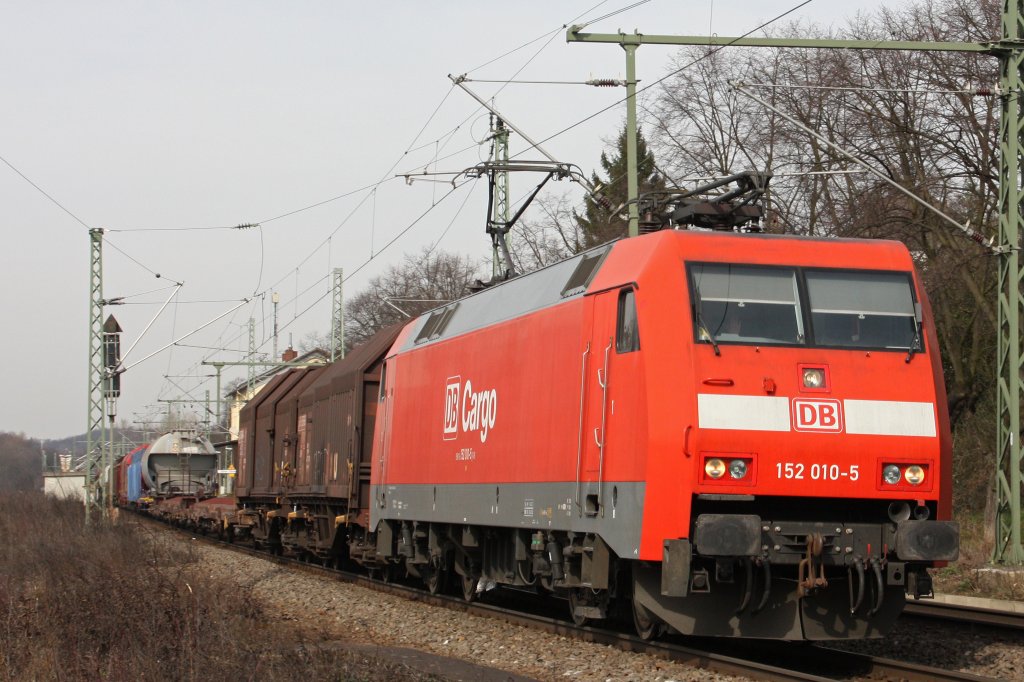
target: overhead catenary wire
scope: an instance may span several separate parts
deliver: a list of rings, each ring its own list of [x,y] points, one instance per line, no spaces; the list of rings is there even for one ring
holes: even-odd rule
[[[470,181],[467,181],[451,189],[434,204],[429,207],[399,233],[356,268],[349,272],[347,270],[343,282],[353,277],[407,233],[432,211],[458,189]],[[297,309],[291,320],[287,321],[280,327],[279,332],[288,328],[297,320],[308,312],[331,293],[330,288],[299,312]],[[283,302],[284,304],[295,303],[297,307],[299,298],[330,277],[329,273],[322,276],[302,291],[298,291],[292,299]],[[225,342],[226,345],[243,337],[245,333],[241,333],[235,337]],[[236,310],[246,303],[251,302],[255,299],[246,299],[232,310]],[[265,339],[257,348],[261,347],[268,341]],[[207,355],[202,360],[207,361],[211,356]],[[266,322],[266,314],[260,319]],[[182,336],[179,341],[191,335]],[[210,350],[221,351],[219,347]],[[216,319],[209,322],[206,326],[216,321]],[[176,341],[173,345],[179,345]],[[238,351],[247,353],[249,351]]]
[[[568,23],[575,21],[586,14],[595,10],[608,2],[608,0],[604,0],[591,7],[562,25],[553,29],[506,52],[478,66],[466,71],[466,73],[470,73],[486,67],[511,55],[533,44],[560,32],[567,27]],[[606,17],[600,17],[586,23],[589,24]],[[611,16],[625,10],[619,10],[605,16]]]
[[[617,15],[645,4],[652,0],[639,0],[629,5],[590,20],[582,24],[581,27],[585,27],[592,24]]]
[[[143,263],[129,254],[105,237],[103,237],[103,242],[115,250],[123,255],[137,265],[157,278],[163,278],[167,279],[175,284],[183,285],[183,282],[178,281],[173,278],[167,277],[147,266]]]
[[[765,28],[811,3],[814,0],[804,0],[793,7],[726,43],[710,50],[699,57],[645,86],[636,90],[635,97],[658,85],[681,72],[709,58],[718,52],[733,45],[737,41]],[[539,141],[538,144],[543,144],[572,130],[586,123],[629,100],[628,96],[617,100],[607,106],[600,109]],[[513,156],[519,156],[533,149],[532,145]]]
[[[177,342],[189,337],[225,317],[249,302],[247,298],[234,307],[192,330],[175,340],[165,345],[141,359],[129,365],[122,367],[120,371],[124,372],[142,363],[167,349],[172,348]]]
[[[149,322],[128,349],[121,357],[121,362],[128,357],[137,345],[145,336],[156,321],[172,300],[178,293],[183,285],[177,284],[164,303],[154,315]]]
[[[81,225],[87,229],[92,229],[89,225],[42,188],[11,163],[4,157],[0,155],[0,160],[19,176],[56,206]],[[120,253],[144,269],[160,278],[160,275],[132,256],[108,240],[104,238],[106,243]],[[180,284],[173,279],[170,281]]]
[[[748,86],[772,89],[815,90],[849,92],[886,93],[913,94],[956,94],[976,96],[1001,96],[1002,92],[998,84],[992,87],[980,86],[975,88],[955,89],[946,89],[882,88],[863,86],[830,86],[826,85],[771,83],[752,82],[744,84]]]
[[[522,84],[545,85],[584,85],[596,87],[625,87],[626,81],[619,79],[591,79],[584,81],[539,80],[516,80],[484,79],[464,78],[463,82],[486,83],[501,83],[511,85]]]
[[[12,170],[51,202],[84,227],[91,230],[91,227],[38,185],[2,156],[0,156],[0,160]]]

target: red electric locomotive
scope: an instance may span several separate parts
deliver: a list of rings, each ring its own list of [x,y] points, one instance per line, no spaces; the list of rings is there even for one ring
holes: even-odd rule
[[[685,634],[817,640],[880,636],[890,629],[906,598],[931,595],[928,567],[957,558],[958,529],[950,519],[951,443],[937,341],[927,300],[907,249],[900,243],[667,230],[608,244],[446,305],[408,324],[386,357],[373,447],[369,527],[349,530],[351,552],[382,568],[401,565],[436,588],[446,572],[458,576],[469,599],[483,582],[536,586],[567,596],[575,620],[606,617],[617,603],[630,609],[639,634],[651,638],[668,627]]]

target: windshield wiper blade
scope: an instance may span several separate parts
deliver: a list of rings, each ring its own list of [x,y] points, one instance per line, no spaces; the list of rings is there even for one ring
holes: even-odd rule
[[[921,324],[915,321],[915,336],[908,348],[908,352],[904,362],[910,363],[915,353],[920,350],[921,330]]]
[[[699,340],[709,342],[713,347],[716,356],[720,356],[720,349],[713,335],[709,330],[702,316],[702,299],[698,283],[693,281],[693,299],[698,335]]]
[[[708,329],[705,323],[698,307],[697,312],[698,338],[704,341],[709,342],[713,347],[715,355],[720,357],[720,349],[712,333]]]

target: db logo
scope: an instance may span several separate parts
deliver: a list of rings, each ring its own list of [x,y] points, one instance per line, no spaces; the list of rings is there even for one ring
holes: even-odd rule
[[[446,379],[443,440],[454,440],[458,438],[460,427],[463,433],[479,432],[480,441],[484,444],[495,425],[498,399],[496,389],[474,391],[472,382],[468,379],[462,384],[460,375]]]
[[[456,376],[448,378],[446,387],[443,438],[445,440],[454,440],[457,436],[458,431],[461,376]]]
[[[843,431],[843,419],[841,405],[838,400],[828,399],[808,399],[794,398],[793,403],[793,426],[796,431],[823,432],[838,433]]]

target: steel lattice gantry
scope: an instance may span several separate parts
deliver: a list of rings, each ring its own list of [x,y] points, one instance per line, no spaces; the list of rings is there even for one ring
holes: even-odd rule
[[[1024,28],[1022,24],[1024,3],[1020,0],[1005,0],[1002,19],[1003,41],[993,49],[1001,61],[1002,113],[1000,127],[1000,193],[999,244],[1000,250],[997,354],[998,370],[997,398],[998,422],[996,460],[996,519],[994,560],[1015,564],[1024,564],[1024,548],[1021,535],[1021,407],[1024,385],[1022,381],[1021,318],[1024,302],[1021,292],[1020,244],[1022,187],[1021,178],[1021,139],[1024,117],[1021,101],[1022,76],[1021,69],[1024,64]]]
[[[344,298],[343,289],[344,277],[342,268],[334,268],[333,273],[332,302],[331,339],[330,358],[333,363],[337,359],[343,359],[345,355],[344,342]]]
[[[90,241],[88,359],[88,388],[84,499],[86,515],[85,519],[88,524],[94,510],[105,516],[106,506],[102,499],[102,470],[105,438],[104,385],[106,370],[104,363],[103,332],[103,319],[104,303],[102,289],[102,245],[104,230],[97,228],[89,231]]]
[[[1023,361],[1021,325],[1024,308],[1020,249],[1022,187],[1021,176],[1021,136],[1024,131],[1024,111],[1020,100],[1024,59],[1024,0],[1004,0],[1002,20],[1002,39],[994,43],[788,39],[705,36],[646,35],[639,33],[597,34],[583,33],[578,25],[567,29],[567,42],[619,44],[625,51],[627,72],[627,158],[629,217],[629,235],[638,235],[635,51],[643,44],[716,47],[721,48],[728,46],[827,49],[863,49],[970,52],[989,54],[1001,60],[1000,90],[1002,99],[1000,172],[1000,216],[996,247],[999,257],[998,348],[996,471],[996,539],[993,560],[1016,564],[1024,563],[1021,528],[1022,451],[1020,441]]]

